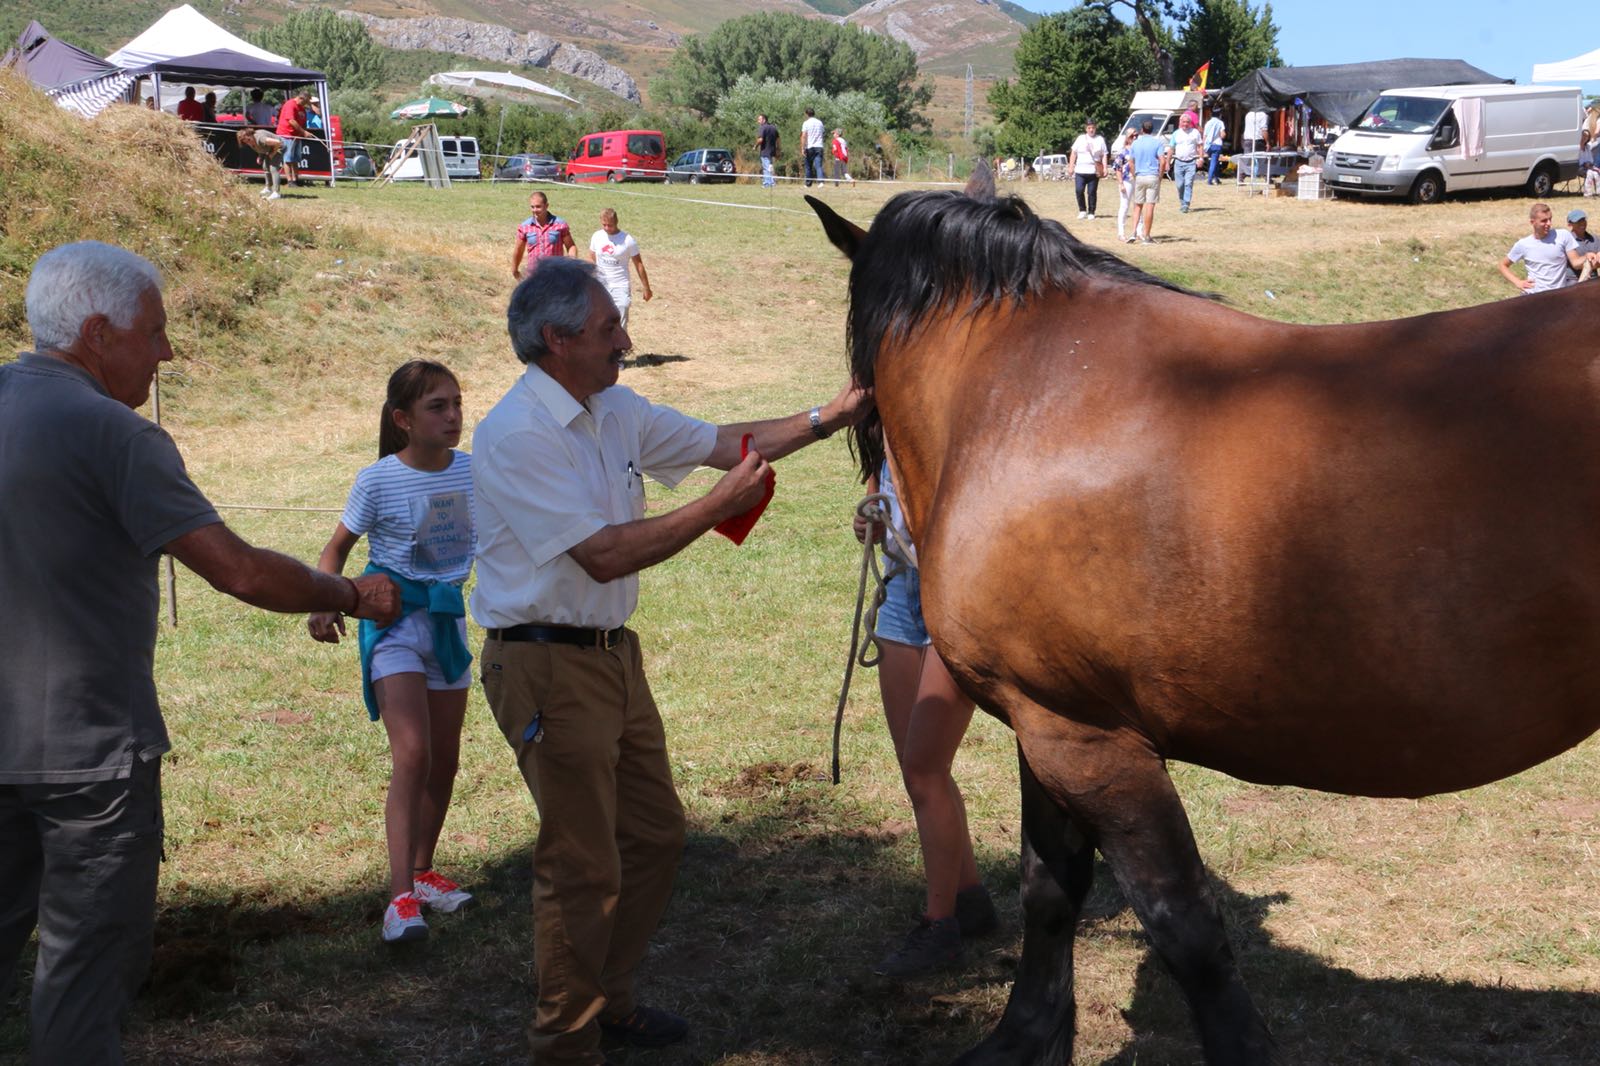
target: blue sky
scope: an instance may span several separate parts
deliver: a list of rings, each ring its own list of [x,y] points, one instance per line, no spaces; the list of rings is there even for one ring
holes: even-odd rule
[[[1528,84],[1534,63],[1564,60],[1600,48],[1600,21],[1588,17],[1586,5],[1550,5],[1522,0],[1282,0],[1272,3],[1273,20],[1279,28],[1279,51],[1288,65],[1310,65],[1409,57],[1461,59],[1501,77]],[[1077,6],[1075,0],[1017,0],[1023,7],[1046,14]],[[1260,9],[1262,0],[1250,0],[1251,6]]]

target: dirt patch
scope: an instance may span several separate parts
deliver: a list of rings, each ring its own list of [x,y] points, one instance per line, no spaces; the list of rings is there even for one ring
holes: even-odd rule
[[[733,798],[757,798],[771,795],[799,782],[823,782],[828,780],[828,774],[804,761],[787,764],[772,762],[762,762],[744,768],[729,782],[720,786],[709,786],[701,791],[703,795]]]

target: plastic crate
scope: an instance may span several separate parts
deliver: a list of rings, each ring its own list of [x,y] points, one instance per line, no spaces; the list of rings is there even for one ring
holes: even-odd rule
[[[1322,196],[1321,172],[1308,170],[1297,174],[1297,199],[1306,200],[1319,200]]]

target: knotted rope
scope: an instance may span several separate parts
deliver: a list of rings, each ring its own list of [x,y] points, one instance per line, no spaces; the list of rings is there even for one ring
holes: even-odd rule
[[[890,520],[890,497],[883,493],[871,493],[858,502],[854,513],[866,522],[862,559],[850,646],[833,728],[831,775],[834,785],[840,782],[840,748],[843,716],[854,669],[858,662],[864,668],[876,668],[882,657],[876,634],[877,613],[885,600],[887,582],[911,566],[915,550],[903,540]],[[883,528],[885,565],[880,567],[875,547],[877,527]],[[869,605],[866,589],[869,573],[873,579],[875,588]],[[861,640],[863,619],[866,626],[866,641]]]

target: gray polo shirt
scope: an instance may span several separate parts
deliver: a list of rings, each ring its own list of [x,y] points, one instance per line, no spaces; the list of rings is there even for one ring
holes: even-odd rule
[[[52,357],[27,354],[0,369],[0,591],[0,783],[95,781],[128,777],[135,759],[152,760],[171,747],[157,702],[153,668],[158,610],[157,557],[164,544],[221,518],[189,478],[172,439],[160,428],[109,396],[90,374]]]

